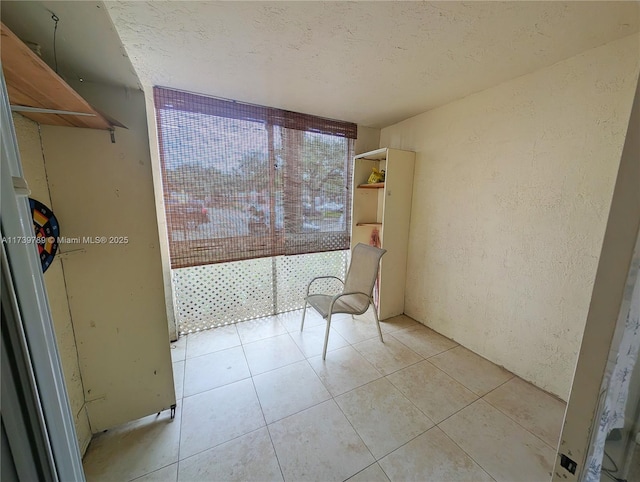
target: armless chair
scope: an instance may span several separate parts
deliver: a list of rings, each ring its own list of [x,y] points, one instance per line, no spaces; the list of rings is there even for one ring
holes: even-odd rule
[[[376,309],[372,295],[378,273],[380,260],[386,250],[360,243],[353,248],[350,265],[344,282],[339,278],[332,276],[322,276],[313,278],[307,287],[301,325],[301,331],[303,330],[307,306],[307,303],[318,312],[326,321],[326,330],[323,353],[323,361],[326,356],[332,314],[344,313],[354,315],[360,315],[366,312],[370,305],[373,305],[373,311],[380,339],[383,343],[382,334]],[[343,291],[335,296],[323,294],[309,294],[312,285],[316,280],[329,278],[338,279],[343,285]]]

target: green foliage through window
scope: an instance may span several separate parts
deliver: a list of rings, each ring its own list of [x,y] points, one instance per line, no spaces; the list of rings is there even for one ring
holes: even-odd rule
[[[212,98],[160,88],[154,88],[162,170],[172,268],[258,257],[349,249],[350,171],[356,125],[306,115]]]

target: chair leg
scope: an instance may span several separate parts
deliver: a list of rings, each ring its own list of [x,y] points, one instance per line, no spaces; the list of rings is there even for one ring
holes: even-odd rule
[[[305,299],[305,302],[303,310],[302,318],[301,323],[301,327],[300,331],[302,332],[303,330],[306,313],[307,306],[307,302]]]
[[[324,360],[326,359],[326,355],[328,343],[330,329],[331,317],[331,313],[329,313],[327,317],[327,321],[325,338],[322,359]]]
[[[372,307],[376,323],[378,332],[379,333],[380,341],[384,343],[384,342],[380,325],[377,313],[377,310],[374,304],[372,303],[371,302],[371,307]]]

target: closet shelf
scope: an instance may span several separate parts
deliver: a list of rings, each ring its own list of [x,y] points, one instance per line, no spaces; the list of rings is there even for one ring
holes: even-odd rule
[[[99,129],[108,130],[119,123],[109,120],[91,106],[70,86],[8,28],[0,22],[0,30],[2,43],[1,56],[2,66],[12,107],[22,115],[41,124]]]
[[[368,184],[368,183],[357,185],[358,189],[379,189],[384,188],[385,184],[384,182],[379,182],[377,183]]]

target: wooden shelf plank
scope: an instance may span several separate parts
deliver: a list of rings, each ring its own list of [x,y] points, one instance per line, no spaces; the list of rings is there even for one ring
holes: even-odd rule
[[[379,189],[384,188],[385,184],[384,182],[379,182],[377,183],[368,184],[368,183],[358,185],[358,189]]]
[[[112,127],[111,123],[95,110],[72,88],[39,57],[1,22],[1,52],[2,66],[4,73],[11,104],[39,108],[61,110],[91,114],[91,116],[82,116],[21,112],[22,115],[42,124],[90,128],[107,130]]]
[[[382,225],[382,223],[374,222],[365,222],[361,223],[356,223],[356,226],[361,227],[361,226],[374,227],[381,227]]]

